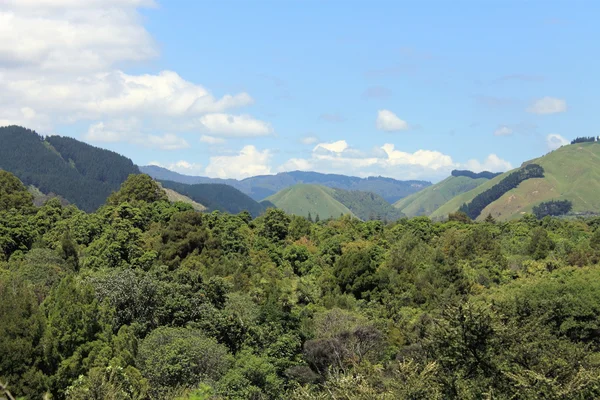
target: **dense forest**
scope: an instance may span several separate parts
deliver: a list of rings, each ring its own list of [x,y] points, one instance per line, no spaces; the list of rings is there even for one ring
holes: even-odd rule
[[[0,127],[0,168],[11,172],[27,185],[32,185],[45,194],[54,193],[60,195],[83,210],[94,211],[104,203],[109,195],[118,188],[128,175],[139,173],[138,169],[129,159],[110,151],[94,147],[73,139],[52,136],[45,139],[33,131],[17,126]]]
[[[503,174],[501,173],[493,173],[488,171],[484,171],[477,173],[474,172],[469,170],[453,170],[452,172],[451,170],[451,175],[456,177],[463,176],[473,179],[485,178],[486,179],[492,179],[499,175]]]
[[[476,219],[487,206],[498,199],[508,191],[517,187],[522,182],[528,179],[535,178],[540,178],[544,177],[544,170],[541,166],[534,164],[529,164],[524,167],[516,171],[511,173],[495,185],[474,197],[470,203],[464,204],[460,207],[460,211],[463,212],[472,219]]]
[[[32,205],[32,197],[18,179],[6,172],[0,172],[0,396],[5,388],[18,398],[37,399],[48,393],[55,399],[218,399],[588,399],[600,397],[600,219],[538,219],[529,214],[517,221],[499,223],[490,218],[475,224],[463,213],[452,214],[446,222],[433,222],[424,216],[387,223],[345,217],[317,223],[272,208],[256,219],[248,213],[195,212],[185,203],[169,203],[158,185],[146,175],[133,175],[93,214],[52,199],[39,208]]]
[[[564,215],[570,212],[573,206],[571,201],[567,200],[552,200],[554,201],[543,202],[533,207],[532,212],[539,220],[547,216],[557,216]]]

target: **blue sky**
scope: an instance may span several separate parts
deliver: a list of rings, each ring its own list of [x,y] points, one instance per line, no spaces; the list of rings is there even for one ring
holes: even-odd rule
[[[155,163],[186,174],[241,178],[252,175],[299,169],[367,176],[380,175],[403,179],[441,180],[454,168],[503,171],[544,153],[579,135],[600,135],[596,114],[600,66],[597,17],[600,5],[592,1],[292,1],[198,1],[92,0],[84,3],[73,0],[28,0],[0,6],[0,59],[0,90],[8,94],[0,102],[0,124],[16,123],[37,129],[39,133],[68,135],[122,153],[140,165]]]

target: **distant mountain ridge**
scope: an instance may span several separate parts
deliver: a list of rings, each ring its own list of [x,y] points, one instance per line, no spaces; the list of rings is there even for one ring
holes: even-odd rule
[[[295,184],[269,197],[264,201],[270,203],[288,213],[306,217],[310,214],[313,219],[318,215],[320,219],[337,218],[341,215],[352,215],[363,220],[378,219],[392,221],[400,218],[405,215],[393,207],[380,196],[374,193],[359,191],[350,191],[312,184]]]
[[[262,200],[286,188],[300,183],[309,184],[316,184],[328,187],[346,190],[372,192],[384,198],[387,202],[392,203],[411,194],[430,186],[432,182],[417,180],[402,181],[391,178],[381,177],[372,177],[364,178],[334,174],[326,174],[315,172],[298,171],[284,172],[273,175],[264,175],[246,178],[241,180],[212,178],[204,177],[183,175],[158,166],[140,166],[140,170],[158,180],[168,180],[176,182],[189,184],[208,183],[219,183],[233,186],[258,201]]]

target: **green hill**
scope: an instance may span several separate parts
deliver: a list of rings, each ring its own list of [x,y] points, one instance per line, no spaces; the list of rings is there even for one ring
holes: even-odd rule
[[[265,199],[264,202],[269,202],[288,213],[304,216],[310,214],[314,219],[318,215],[320,219],[336,218],[343,214],[350,214],[364,220],[377,218],[389,220],[396,220],[404,215],[395,209],[380,196],[374,193],[358,191],[350,191],[309,184],[297,184],[281,191]]]
[[[600,143],[581,143],[564,146],[539,158],[528,161],[523,165],[532,164],[540,165],[544,170],[544,177],[525,180],[515,188],[505,193],[497,200],[493,202],[483,209],[478,218],[483,219],[490,213],[495,219],[504,220],[516,218],[525,213],[531,212],[534,206],[550,200],[570,200],[573,204],[573,212],[600,212],[600,159]],[[515,170],[513,170],[494,178],[472,190],[455,197],[432,213],[431,218],[442,218],[459,209],[462,204],[471,202],[477,195],[491,188]]]
[[[490,180],[486,178],[478,178],[474,179],[467,176],[450,176],[444,180],[396,202],[394,206],[407,216],[411,217],[413,216],[430,215],[441,206],[458,195],[467,192]]]
[[[122,182],[131,174],[140,174],[139,170],[131,160],[114,152],[94,147],[71,138],[56,136],[43,137],[31,130],[17,126],[0,127],[0,168],[13,173],[27,186],[33,185],[43,193],[52,193],[60,196],[86,211],[92,211],[101,206],[112,192],[118,190]]]
[[[159,182],[163,188],[173,190],[179,194],[187,197],[211,211],[217,210],[236,214],[246,210],[255,217],[263,213],[265,209],[265,207],[237,189],[231,186],[223,184],[186,184],[164,180]]]

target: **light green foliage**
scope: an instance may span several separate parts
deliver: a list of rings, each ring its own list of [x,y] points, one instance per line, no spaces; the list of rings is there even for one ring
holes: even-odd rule
[[[153,397],[168,398],[170,389],[180,387],[193,387],[203,381],[216,381],[228,370],[231,359],[225,347],[217,343],[214,339],[206,337],[201,331],[187,328],[176,328],[162,327],[153,331],[141,344],[138,357],[138,362],[144,375],[149,381]]]
[[[33,206],[33,197],[27,190],[27,189],[19,179],[12,174],[6,171],[0,169],[0,211],[6,211],[14,208],[19,209]]]
[[[159,184],[147,175],[143,174],[132,175],[132,173],[121,186],[121,188],[107,199],[107,204],[116,205],[126,202],[136,202],[138,201],[150,203],[157,201],[164,201],[168,199],[166,194]]]

